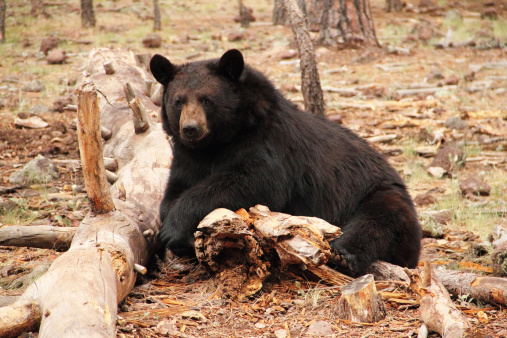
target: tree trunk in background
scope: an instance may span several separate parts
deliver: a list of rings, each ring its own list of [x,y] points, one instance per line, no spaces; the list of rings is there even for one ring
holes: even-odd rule
[[[160,31],[161,29],[161,18],[159,1],[157,0],[153,0],[154,6],[154,31]]]
[[[96,22],[95,17],[95,15],[93,9],[93,0],[81,0],[81,9],[82,27],[86,28],[89,27],[95,27]]]
[[[301,86],[305,104],[305,110],[313,114],[325,117],[325,109],[323,95],[320,83],[320,80],[315,57],[314,47],[307,28],[306,19],[295,0],[283,0],[282,2],[288,15],[299,53],[301,73]]]
[[[248,9],[243,5],[243,1],[241,0],[239,0],[239,15],[241,27],[247,28],[249,26],[250,20],[250,15]]]
[[[5,21],[6,7],[5,0],[0,0],[0,42],[3,43],[5,42]]]
[[[287,13],[283,5],[283,1],[281,0],[275,0],[274,2],[273,17],[273,24],[276,25],[289,25],[290,23],[288,18]],[[297,3],[302,10],[303,14],[304,13],[306,12],[305,7],[305,0],[296,0]]]
[[[32,7],[30,11],[31,16],[36,17],[37,17],[42,14],[43,14],[45,6],[45,3],[42,2],[42,0],[31,0],[31,3]]]
[[[321,32],[315,43],[334,46],[347,47],[353,47],[362,45],[379,46],[376,36],[370,10],[369,0],[297,0],[298,4],[301,10],[307,17],[307,28],[312,32]],[[279,6],[280,0],[275,0],[275,6],[273,14],[273,20],[275,24],[285,24],[286,20],[286,14],[284,9]]]
[[[401,0],[386,0],[386,12],[392,12],[390,11],[400,12],[402,9],[403,8],[403,4]]]

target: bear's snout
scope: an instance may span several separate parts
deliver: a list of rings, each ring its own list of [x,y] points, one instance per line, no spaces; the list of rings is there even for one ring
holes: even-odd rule
[[[197,139],[201,136],[202,132],[202,128],[200,128],[198,124],[194,122],[191,122],[183,124],[181,130],[182,136],[188,139]]]
[[[191,103],[186,105],[183,107],[180,119],[180,134],[181,138],[187,141],[194,142],[201,140],[206,135],[208,131],[206,118],[206,114],[204,110],[200,105]]]

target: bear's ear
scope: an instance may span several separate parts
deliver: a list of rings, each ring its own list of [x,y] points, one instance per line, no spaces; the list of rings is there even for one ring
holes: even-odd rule
[[[239,79],[243,71],[244,67],[244,62],[242,54],[238,49],[232,49],[223,54],[223,55],[220,59],[218,66],[218,70],[221,74],[226,76],[235,81]]]
[[[161,55],[155,54],[152,58],[150,62],[150,68],[151,72],[155,78],[158,82],[165,86],[174,78],[175,68],[168,59]]]

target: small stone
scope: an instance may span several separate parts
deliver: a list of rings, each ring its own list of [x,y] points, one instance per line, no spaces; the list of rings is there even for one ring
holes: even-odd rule
[[[40,104],[36,104],[30,108],[30,112],[34,114],[37,114],[46,113],[50,111],[50,109],[48,106]]]
[[[433,37],[434,31],[433,27],[429,25],[423,25],[425,24],[421,25],[420,26],[418,30],[418,38],[423,41],[425,41],[425,42],[429,40]]]
[[[334,334],[332,327],[332,326],[329,322],[325,321],[316,321],[316,322],[311,323],[306,332],[307,335],[313,335],[330,336]]]
[[[289,49],[289,50],[282,51],[279,56],[280,58],[280,59],[284,60],[291,59],[298,56],[298,55],[297,51],[293,49]]]
[[[461,130],[466,128],[467,126],[467,122],[466,122],[459,117],[455,116],[449,118],[445,121],[444,126],[449,129],[454,129]]]
[[[172,321],[164,320],[160,321],[157,325],[155,331],[160,334],[165,336],[174,335],[178,335],[179,332],[176,326],[176,320],[170,320]]]
[[[45,90],[45,86],[43,82],[39,80],[34,80],[27,84],[23,87],[23,91],[28,92],[41,92]]]
[[[53,103],[53,111],[62,112],[64,111],[64,109],[67,105],[72,104],[72,97],[68,96],[64,97],[58,97]]]
[[[454,75],[452,75],[445,79],[444,84],[447,85],[457,85],[459,82],[459,78]]]
[[[432,176],[438,179],[443,178],[447,173],[447,172],[444,168],[440,167],[429,167],[427,170]]]
[[[427,8],[436,7],[436,5],[434,1],[432,0],[420,0],[419,3],[419,7],[422,8]]]
[[[154,33],[149,33],[142,41],[143,45],[148,48],[159,48],[162,44],[162,36],[161,38],[160,34]]]
[[[465,156],[462,150],[453,145],[447,145],[442,148],[438,151],[429,167],[440,167],[449,173],[453,170],[465,164]]]
[[[497,248],[503,246],[507,246],[507,223],[503,224],[499,224],[494,227],[493,232],[488,235],[488,239],[492,244],[493,248]]]
[[[267,325],[262,322],[259,322],[254,325],[255,329],[264,329],[266,326]]]
[[[63,64],[65,61],[67,57],[66,54],[66,52],[61,50],[54,50],[50,51],[46,58],[48,64]]]
[[[439,80],[444,79],[444,75],[442,73],[439,69],[435,69],[431,71],[427,74],[428,81],[429,80]]]
[[[287,331],[283,329],[279,329],[275,331],[274,334],[276,338],[285,338],[289,335],[287,335]]]
[[[306,303],[306,301],[302,299],[297,299],[293,300],[293,303],[297,306],[304,306]]]
[[[46,158],[39,154],[35,159],[31,160],[24,168],[11,174],[9,177],[9,183],[14,184],[20,184],[25,183],[26,180],[29,183],[46,183],[58,178],[59,178],[58,168],[56,166],[52,161]]]
[[[468,195],[485,196],[489,196],[491,189],[489,185],[481,180],[477,176],[473,176],[468,178],[460,183],[460,189],[463,195],[464,196]]]
[[[498,11],[493,7],[486,7],[481,13],[481,18],[484,19],[496,20],[498,17]]]
[[[25,119],[16,118],[14,121],[15,126],[19,128],[23,128],[21,127],[32,129],[38,129],[45,128],[49,126],[50,125],[41,118],[37,116],[32,116],[32,117]]]
[[[56,48],[58,45],[58,38],[54,37],[55,36],[52,36],[45,38],[41,41],[40,50],[41,51],[46,55],[48,55],[48,52],[52,49]]]
[[[424,206],[432,204],[436,202],[437,200],[433,195],[427,192],[422,194],[417,195],[414,199],[414,202],[419,206]]]
[[[244,36],[242,32],[230,32],[227,36],[227,40],[231,42],[238,41],[242,40]]]

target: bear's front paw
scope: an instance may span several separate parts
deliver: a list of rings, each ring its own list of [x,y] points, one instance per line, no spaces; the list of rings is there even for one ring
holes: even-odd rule
[[[183,239],[171,239],[167,244],[167,248],[174,254],[178,256],[196,257],[194,243],[194,238],[192,237],[193,238]]]
[[[332,267],[341,272],[354,277],[361,275],[362,273],[359,268],[359,264],[358,260],[356,256],[347,252],[344,248],[338,248],[335,246],[331,246],[331,255],[328,261],[328,265]]]

